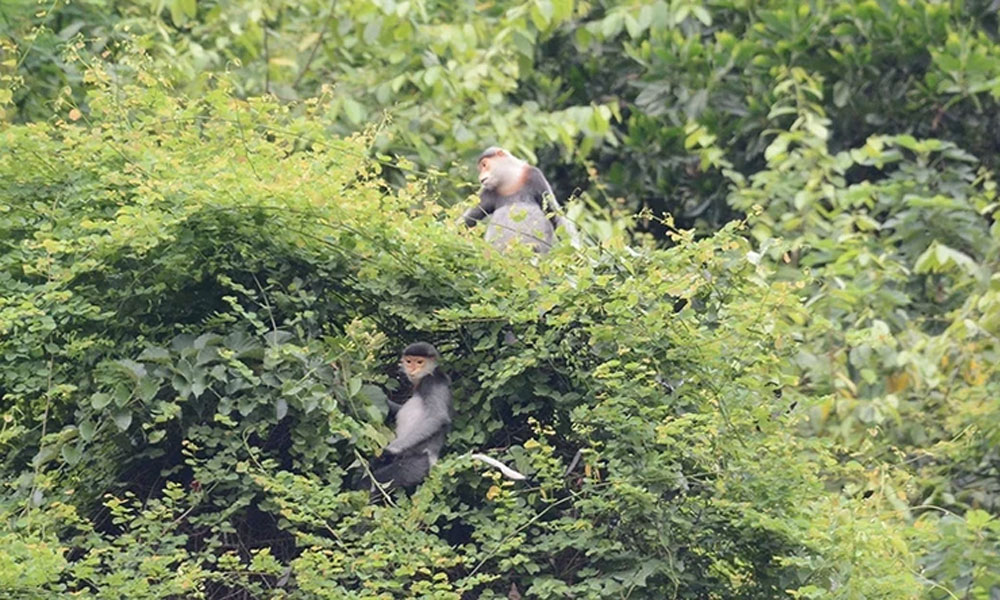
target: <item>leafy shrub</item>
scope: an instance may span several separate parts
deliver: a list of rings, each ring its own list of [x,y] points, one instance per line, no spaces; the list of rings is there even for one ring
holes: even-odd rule
[[[775,279],[736,222],[704,240],[676,230],[673,249],[561,246],[542,261],[526,250],[500,256],[455,223],[462,208],[441,209],[419,179],[392,193],[377,178],[381,165],[365,158],[370,137],[331,138],[320,100],[291,109],[265,99],[234,100],[224,80],[198,100],[174,98],[140,68],[134,84],[120,85],[104,71],[91,74],[96,87],[78,121],[7,127],[2,134],[0,229],[0,351],[8,362],[0,378],[5,407],[2,515],[12,526],[1,539],[6,588],[25,598],[69,592],[83,598],[286,597],[583,597],[910,598],[917,592],[896,512],[881,498],[855,500],[827,490],[819,473],[842,473],[821,446],[798,439],[791,425],[799,418],[780,391],[796,382],[781,369],[793,350],[786,314],[804,316],[795,283]],[[391,371],[400,347],[419,338],[438,344],[455,381],[457,419],[447,453],[416,493],[373,506],[354,483],[391,434],[382,423],[385,395],[401,393]],[[470,449],[490,449],[532,477],[525,485],[500,480],[464,457]],[[583,460],[566,472],[578,450]]]
[[[796,112],[796,126],[776,133],[765,151],[769,166],[746,180],[736,175],[731,204],[750,213],[750,229],[781,280],[797,282],[808,317],[793,313],[797,355],[785,365],[787,374],[800,382],[795,391],[811,404],[806,434],[823,436],[869,468],[869,480],[859,488],[848,486],[854,493],[877,494],[907,513],[914,527],[910,532],[924,563],[928,597],[949,597],[952,593],[997,593],[997,568],[990,551],[955,551],[965,536],[987,546],[992,543],[989,523],[1000,506],[1000,474],[996,468],[1000,407],[995,400],[1000,390],[1000,303],[1000,229],[995,178],[976,158],[952,143],[935,139],[919,140],[907,135],[870,137],[863,145],[834,153],[829,150],[829,119],[811,103],[797,101],[819,95],[815,79],[803,71],[791,71],[783,103]],[[768,251],[776,235],[788,244]]]

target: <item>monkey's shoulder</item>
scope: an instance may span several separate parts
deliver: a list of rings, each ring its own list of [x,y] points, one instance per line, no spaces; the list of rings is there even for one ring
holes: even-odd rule
[[[419,395],[427,401],[443,398],[450,401],[451,393],[450,391],[451,381],[449,377],[439,369],[435,369],[433,372],[423,377],[414,389],[414,396]]]
[[[434,386],[443,385],[450,386],[451,382],[450,378],[439,368],[435,368],[432,372],[423,377],[417,387],[419,389],[426,385],[429,386]]]
[[[528,165],[526,168],[527,174],[525,178],[525,184],[533,184],[542,185],[545,187],[550,187],[547,179],[539,168],[535,166]]]
[[[539,215],[543,214],[541,200],[532,195],[524,194],[518,194],[509,196],[498,201],[496,209],[494,212],[494,218],[510,218],[513,216],[517,220],[525,215]]]
[[[496,210],[498,210],[509,207],[521,206],[526,208],[535,207],[541,207],[545,191],[539,188],[524,186],[515,193],[505,196],[497,196],[493,201]]]
[[[525,180],[524,189],[530,190],[536,197],[540,197],[545,194],[554,194],[550,184],[540,169],[531,165],[528,170],[528,174]]]

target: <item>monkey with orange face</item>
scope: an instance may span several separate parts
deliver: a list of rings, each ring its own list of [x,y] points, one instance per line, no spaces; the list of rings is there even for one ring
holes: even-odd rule
[[[453,409],[449,378],[437,366],[439,354],[432,344],[417,341],[404,349],[400,365],[414,387],[412,396],[401,406],[390,402],[390,412],[395,413],[396,425],[396,437],[383,451],[390,462],[374,471],[374,479],[385,487],[412,487],[424,479],[443,448],[447,434],[450,429]]]
[[[572,223],[565,218],[548,182],[540,170],[515,157],[502,148],[492,147],[482,153],[478,160],[479,180],[482,186],[479,205],[465,212],[463,219],[467,226],[472,227],[481,219],[490,216],[485,237],[496,249],[504,250],[514,239],[530,245],[538,253],[546,253],[554,243],[554,231],[561,226],[575,243],[578,234]]]
[[[432,465],[438,460],[451,426],[453,414],[450,380],[436,365],[440,355],[434,346],[425,342],[418,342],[405,347],[399,364],[413,386],[413,394],[402,405],[389,401],[390,413],[395,414],[395,438],[383,451],[383,465],[373,470],[374,482],[363,483],[374,491],[375,482],[384,489],[401,488],[413,488],[427,476]],[[491,457],[476,453],[470,457],[499,469],[503,475],[511,479],[524,480],[525,476]]]

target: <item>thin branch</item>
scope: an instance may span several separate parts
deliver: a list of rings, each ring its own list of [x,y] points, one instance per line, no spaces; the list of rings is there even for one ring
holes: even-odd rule
[[[325,35],[331,24],[336,6],[336,0],[331,0],[330,10],[324,23],[319,36],[312,48],[306,62],[292,85],[293,89],[297,88],[304,76],[308,71],[315,56],[319,48],[322,44]]]
[[[272,325],[272,332],[277,333],[277,328],[274,316],[265,291],[255,273],[250,273],[261,294],[262,299]]]
[[[367,476],[373,485],[374,489],[377,489],[387,503],[394,508],[398,508],[397,507],[392,498],[388,493],[387,489],[376,479],[367,460],[362,457],[355,447],[354,454],[359,462],[364,469]]]
[[[262,29],[264,59],[265,63],[265,94],[270,94],[269,83],[269,74],[270,66],[268,42],[268,21],[265,17]]]
[[[255,177],[258,181],[262,181],[262,179],[256,168],[250,155],[251,153],[245,134],[243,125],[239,118],[240,112],[238,108],[235,113],[237,127],[243,147],[244,147],[245,157]]]

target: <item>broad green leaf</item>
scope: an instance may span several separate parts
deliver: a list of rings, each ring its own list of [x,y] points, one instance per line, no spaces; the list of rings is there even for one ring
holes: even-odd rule
[[[111,395],[103,392],[99,392],[91,395],[91,405],[94,409],[99,410],[111,403],[112,399]]]
[[[121,359],[115,362],[124,369],[123,370],[134,378],[138,380],[146,376],[146,369],[142,364],[128,359]]]
[[[92,440],[96,431],[96,427],[94,422],[90,420],[85,420],[79,423],[79,430],[81,438],[86,442],[88,442]]]
[[[132,422],[133,418],[132,412],[129,409],[125,408],[123,409],[119,409],[114,412],[112,416],[114,422],[120,431],[124,431],[128,429]]]
[[[356,375],[351,378],[348,383],[348,396],[353,397],[357,395],[361,388],[363,383],[361,376]]]
[[[361,104],[350,98],[346,98],[343,102],[343,106],[345,114],[350,122],[354,124],[360,124],[365,115]]]
[[[68,465],[73,466],[79,463],[79,462],[82,457],[82,450],[75,444],[65,444],[62,446],[61,453],[63,458]]]

